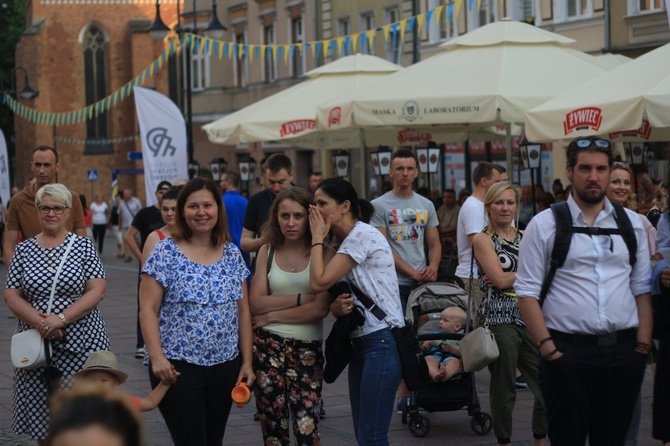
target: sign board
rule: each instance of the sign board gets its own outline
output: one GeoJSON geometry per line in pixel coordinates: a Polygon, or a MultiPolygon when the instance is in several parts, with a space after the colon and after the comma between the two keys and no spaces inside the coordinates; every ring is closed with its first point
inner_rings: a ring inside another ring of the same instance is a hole
{"type": "Polygon", "coordinates": [[[95,169],[89,169],[87,172],[87,181],[90,182],[97,182],[99,177],[98,176],[98,171],[95,169]]]}

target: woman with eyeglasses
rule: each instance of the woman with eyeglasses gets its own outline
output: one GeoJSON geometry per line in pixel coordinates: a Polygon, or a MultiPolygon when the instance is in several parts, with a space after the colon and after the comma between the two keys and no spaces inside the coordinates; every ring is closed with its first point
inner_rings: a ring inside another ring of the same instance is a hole
{"type": "MultiPolygon", "coordinates": [[[[62,388],[70,386],[69,378],[82,367],[90,352],[109,349],[109,341],[105,324],[97,308],[104,295],[106,287],[105,272],[91,239],[68,232],[66,225],[72,206],[72,196],[66,187],[60,184],[47,184],[37,191],[35,200],[42,232],[17,245],[8,274],[4,296],[7,306],[18,317],[17,333],[33,328],[44,338],[52,342],[52,364],[63,373],[62,388]],[[57,280],[51,312],[47,314],[52,286],[57,271],[67,251],[67,256],[57,280]]],[[[14,433],[29,435],[41,445],[45,445],[48,432],[49,420],[47,401],[47,387],[40,378],[45,368],[30,370],[16,368],[14,372],[14,384],[12,429],[14,433]]]]}

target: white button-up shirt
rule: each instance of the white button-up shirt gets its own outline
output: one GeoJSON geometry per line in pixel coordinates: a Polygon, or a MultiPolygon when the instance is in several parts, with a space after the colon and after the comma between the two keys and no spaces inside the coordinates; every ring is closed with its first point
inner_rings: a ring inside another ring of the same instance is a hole
{"type": "MultiPolygon", "coordinates": [[[[637,260],[633,268],[630,264],[627,247],[621,235],[605,235],[591,236],[574,232],[565,265],[558,269],[543,305],[543,314],[548,328],[568,333],[589,334],[608,333],[638,326],[638,316],[635,297],[650,292],[650,266],[647,239],[642,223],[636,213],[626,210],[633,226],[637,241],[637,260]]],[[[520,244],[519,265],[514,287],[518,296],[539,298],[543,281],[549,270],[556,229],[555,219],[552,211],[548,209],[534,217],[527,228],[520,244]]],[[[597,216],[594,227],[615,228],[614,208],[606,198],[604,208],[597,216]]],[[[588,226],[580,209],[571,195],[568,202],[574,226],[588,226]]]]}

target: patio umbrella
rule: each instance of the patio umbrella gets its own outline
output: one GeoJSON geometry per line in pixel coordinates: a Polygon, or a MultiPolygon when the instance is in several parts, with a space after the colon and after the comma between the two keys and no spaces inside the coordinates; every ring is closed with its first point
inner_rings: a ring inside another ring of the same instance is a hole
{"type": "Polygon", "coordinates": [[[667,62],[670,58],[670,44],[667,44],[610,71],[530,110],[526,116],[526,134],[529,140],[538,142],[593,135],[601,135],[613,140],[627,141],[640,140],[670,141],[670,66],[667,62]]]}
{"type": "Polygon", "coordinates": [[[473,130],[505,125],[507,137],[507,165],[512,166],[511,143],[511,124],[523,124],[526,111],[602,73],[603,69],[587,59],[577,50],[567,47],[573,40],[521,22],[501,21],[484,26],[442,45],[445,51],[389,76],[381,86],[356,97],[348,97],[319,106],[317,123],[320,128],[369,127],[403,125],[408,127],[423,126],[461,125],[473,130]],[[329,118],[339,106],[341,112],[338,124],[329,118]]]}
{"type": "MultiPolygon", "coordinates": [[[[231,145],[261,141],[274,141],[314,133],[316,129],[315,112],[316,106],[348,92],[369,88],[379,83],[382,78],[402,69],[402,67],[375,56],[358,54],[342,58],[306,73],[307,80],[254,103],[202,127],[212,142],[231,145]]],[[[314,135],[294,142],[308,145],[320,143],[321,146],[336,144],[349,144],[353,139],[358,147],[358,131],[345,132],[329,135],[330,141],[323,136],[314,135]]],[[[340,145],[338,147],[352,147],[340,145]]]]}

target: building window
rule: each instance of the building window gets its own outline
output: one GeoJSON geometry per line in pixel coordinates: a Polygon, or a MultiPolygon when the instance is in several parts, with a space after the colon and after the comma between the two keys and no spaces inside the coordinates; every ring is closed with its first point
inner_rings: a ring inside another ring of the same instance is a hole
{"type": "MultiPolygon", "coordinates": [[[[305,72],[305,64],[304,51],[300,51],[296,46],[291,59],[291,73],[293,77],[301,77],[305,72]]],[[[291,32],[291,44],[303,43],[304,41],[303,21],[302,17],[295,17],[290,20],[291,32]]]]}
{"type": "MultiPolygon", "coordinates": [[[[350,20],[347,16],[347,18],[342,18],[338,19],[338,36],[342,37],[350,35],[351,31],[350,20]]],[[[351,52],[351,44],[344,48],[345,55],[349,55],[351,52]]]]}
{"type": "MultiPolygon", "coordinates": [[[[234,85],[239,88],[247,87],[249,81],[248,64],[248,56],[245,52],[240,58],[238,53],[234,56],[235,60],[234,67],[235,83],[234,85]]],[[[235,45],[246,45],[246,33],[243,31],[235,34],[235,45]]],[[[243,47],[237,46],[237,52],[244,51],[243,47]]]]}
{"type": "MultiPolygon", "coordinates": [[[[371,30],[376,28],[375,23],[375,18],[373,12],[368,12],[360,14],[360,31],[364,31],[371,30]]],[[[375,54],[375,48],[373,45],[370,53],[370,46],[366,45],[359,51],[364,54],[375,54]]]]}
{"type": "MultiPolygon", "coordinates": [[[[107,97],[106,70],[105,35],[102,29],[96,25],[92,24],[85,31],[83,38],[85,93],[85,106],[91,105],[107,97]]],[[[106,139],[108,136],[107,113],[92,116],[86,123],[86,137],[85,154],[104,153],[113,153],[113,147],[109,144],[97,144],[95,140],[106,139]]]]}
{"type": "Polygon", "coordinates": [[[203,91],[210,87],[210,56],[204,53],[204,45],[195,53],[191,54],[191,68],[192,72],[191,81],[191,92],[203,91]]]}
{"type": "MultiPolygon", "coordinates": [[[[393,63],[399,64],[401,56],[401,41],[400,30],[398,26],[396,33],[390,32],[386,44],[386,59],[393,63]]],[[[400,20],[398,8],[391,8],[385,10],[385,22],[388,24],[394,24],[400,20]]]]}
{"type": "Polygon", "coordinates": [[[664,0],[628,0],[628,11],[629,15],[636,15],[640,13],[653,12],[659,12],[665,10],[665,4],[664,0]]]}
{"type": "Polygon", "coordinates": [[[263,80],[268,83],[275,82],[277,78],[277,71],[276,62],[273,58],[273,55],[270,46],[276,43],[275,34],[275,29],[274,24],[270,25],[264,26],[262,39],[262,43],[269,46],[265,49],[265,53],[263,57],[263,80]]]}
{"type": "Polygon", "coordinates": [[[567,0],[567,18],[572,19],[586,18],[592,16],[592,5],[590,0],[567,0]]]}

